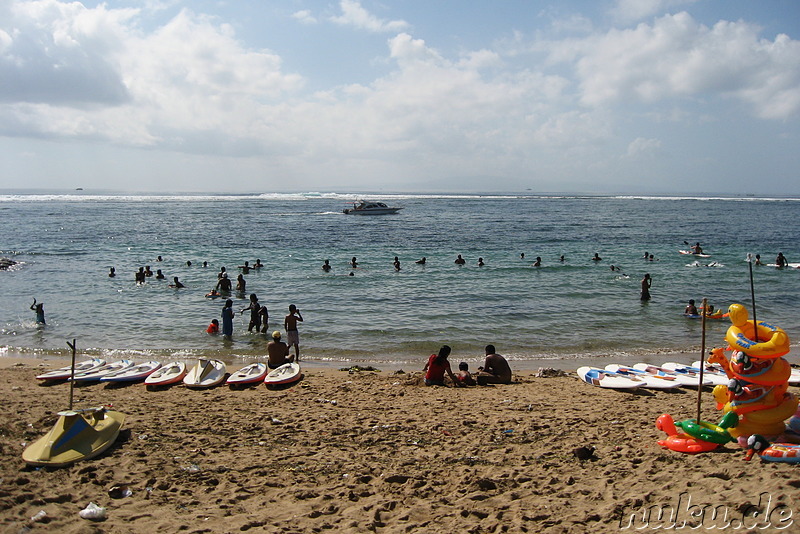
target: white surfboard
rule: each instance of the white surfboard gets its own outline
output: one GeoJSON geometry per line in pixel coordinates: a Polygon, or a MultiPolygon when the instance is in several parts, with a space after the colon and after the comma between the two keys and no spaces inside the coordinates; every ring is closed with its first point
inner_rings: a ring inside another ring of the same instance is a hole
{"type": "Polygon", "coordinates": [[[584,381],[592,385],[605,388],[618,389],[635,389],[644,386],[644,381],[636,377],[620,375],[603,369],[588,366],[584,366],[577,369],[578,376],[584,381]]]}
{"type": "Polygon", "coordinates": [[[145,385],[157,385],[162,386],[181,382],[187,373],[186,363],[179,361],[175,361],[166,364],[145,378],[145,385]]]}
{"type": "Polygon", "coordinates": [[[139,364],[136,364],[131,367],[107,374],[100,378],[100,382],[134,382],[144,380],[151,374],[161,367],[161,363],[157,361],[150,361],[139,364]]]}
{"type": "Polygon", "coordinates": [[[218,360],[213,360],[200,359],[194,367],[188,371],[183,380],[184,384],[188,387],[195,388],[206,388],[215,386],[219,384],[225,379],[226,371],[226,367],[225,363],[218,360]]]}
{"type": "Polygon", "coordinates": [[[289,362],[269,372],[265,377],[264,381],[267,386],[274,385],[286,384],[294,382],[301,378],[301,372],[299,364],[295,362],[289,362]]]}
{"type": "Polygon", "coordinates": [[[99,381],[102,377],[115,372],[132,367],[134,364],[133,360],[123,359],[122,360],[114,361],[92,371],[78,375],[76,374],[72,380],[76,382],[88,382],[99,381]]]}
{"type": "MultiPolygon", "coordinates": [[[[94,358],[87,360],[75,363],[75,374],[87,373],[100,368],[106,365],[106,360],[99,358],[94,358]]],[[[36,376],[35,378],[39,380],[64,380],[69,378],[72,374],[71,366],[67,366],[58,369],[52,370],[36,376]]]]}
{"type": "MultiPolygon", "coordinates": [[[[704,371],[703,376],[705,381],[711,382],[711,385],[728,385],[729,380],[726,374],[717,370],[709,369],[707,367],[704,371]]],[[[698,365],[690,365],[674,362],[666,362],[660,366],[666,369],[680,372],[681,370],[685,370],[698,373],[699,375],[700,369],[698,365]]]]}
{"type": "Polygon", "coordinates": [[[682,385],[673,377],[654,374],[639,370],[629,366],[614,364],[609,364],[605,366],[606,370],[618,373],[618,374],[634,376],[646,382],[643,387],[655,389],[672,389],[682,385]]]}
{"type": "Polygon", "coordinates": [[[266,364],[261,362],[257,362],[248,365],[231,374],[226,382],[228,385],[240,385],[258,383],[264,380],[268,373],[268,368],[266,364]]]}
{"type": "MultiPolygon", "coordinates": [[[[692,387],[698,387],[700,384],[699,372],[694,372],[687,369],[677,370],[669,370],[665,368],[645,363],[636,363],[633,367],[638,370],[654,374],[673,376],[677,382],[679,382],[681,386],[692,387]]],[[[704,377],[703,380],[703,385],[712,385],[711,381],[704,377]]]]}
{"type": "Polygon", "coordinates": [[[712,257],[710,256],[712,255],[703,253],[697,254],[689,250],[679,250],[679,253],[683,255],[689,255],[701,258],[707,258],[712,257]]]}

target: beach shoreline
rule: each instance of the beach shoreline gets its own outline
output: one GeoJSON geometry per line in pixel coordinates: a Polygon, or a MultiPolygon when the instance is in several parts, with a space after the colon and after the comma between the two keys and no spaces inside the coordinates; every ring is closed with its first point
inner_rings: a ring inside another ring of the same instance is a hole
{"type": "MultiPolygon", "coordinates": [[[[514,384],[472,388],[424,387],[421,372],[348,372],[305,366],[302,381],[278,391],[265,388],[191,390],[180,385],[152,392],[140,384],[117,386],[97,384],[74,387],[76,409],[108,403],[127,417],[118,442],[99,457],[61,469],[27,468],[20,456],[26,445],[46,433],[68,401],[69,384],[39,385],[34,378],[46,362],[3,358],[0,368],[0,397],[7,406],[0,418],[0,446],[7,460],[0,467],[4,490],[0,497],[0,530],[127,533],[154,529],[160,532],[434,532],[608,532],[626,528],[664,528],[648,511],[677,509],[683,520],[691,520],[690,511],[712,506],[729,512],[728,519],[772,522],[766,532],[795,520],[773,510],[800,512],[797,493],[787,489],[798,483],[795,466],[742,461],[743,451],[731,444],[712,453],[690,456],[661,449],[656,441],[665,435],[654,427],[660,413],[671,413],[677,421],[694,416],[697,396],[694,390],[624,392],[593,387],[580,381],[574,373],[552,378],[538,378],[533,371],[516,371],[514,384]],[[107,519],[97,524],[77,516],[91,501],[106,508],[107,519]],[[125,484],[132,494],[113,499],[110,488],[125,484]],[[574,451],[579,447],[594,448],[587,460],[577,458],[574,451]],[[754,513],[765,510],[766,498],[772,499],[768,518],[754,513]],[[47,515],[40,523],[29,520],[42,509],[47,515]]],[[[719,420],[709,389],[703,394],[702,419],[719,420]]],[[[743,530],[723,527],[709,515],[704,526],[721,532],[743,530]]]]}

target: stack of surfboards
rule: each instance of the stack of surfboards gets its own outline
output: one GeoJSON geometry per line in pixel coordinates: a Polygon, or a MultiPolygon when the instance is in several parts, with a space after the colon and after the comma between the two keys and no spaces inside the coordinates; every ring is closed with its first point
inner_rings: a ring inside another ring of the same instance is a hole
{"type": "MultiPolygon", "coordinates": [[[[42,374],[36,376],[36,380],[49,381],[66,380],[72,376],[72,366],[67,366],[57,369],[48,371],[42,374]]],[[[99,358],[93,358],[76,363],[74,372],[77,375],[94,371],[106,365],[106,360],[99,358]]]]}
{"type": "Polygon", "coordinates": [[[134,364],[133,360],[126,359],[122,359],[91,370],[87,372],[77,374],[71,379],[75,382],[87,383],[100,381],[103,377],[131,368],[134,364]]]}
{"type": "MultiPolygon", "coordinates": [[[[657,389],[670,389],[681,386],[694,388],[719,384],[728,385],[729,379],[721,368],[707,365],[704,369],[702,385],[700,381],[700,362],[690,365],[681,364],[674,362],[667,362],[660,366],[644,363],[638,363],[632,366],[609,364],[603,369],[588,366],[579,368],[576,372],[580,378],[590,384],[601,387],[617,389],[632,389],[638,387],[657,389]]],[[[797,378],[800,380],[800,370],[797,378]]]]}
{"type": "Polygon", "coordinates": [[[136,382],[144,380],[161,367],[161,363],[157,361],[149,361],[140,364],[136,364],[126,368],[106,374],[100,378],[100,382],[136,382]]]}

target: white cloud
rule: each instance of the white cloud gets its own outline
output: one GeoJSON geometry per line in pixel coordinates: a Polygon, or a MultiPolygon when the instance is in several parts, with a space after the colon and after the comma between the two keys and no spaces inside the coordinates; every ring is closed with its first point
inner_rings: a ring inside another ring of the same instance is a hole
{"type": "Polygon", "coordinates": [[[617,21],[624,23],[636,22],[664,12],[676,7],[694,3],[699,0],[617,0],[615,5],[611,8],[610,12],[617,21]]]}
{"type": "Polygon", "coordinates": [[[355,27],[377,33],[386,32],[394,32],[401,31],[409,27],[408,23],[402,20],[386,21],[378,18],[371,14],[361,6],[360,2],[353,0],[341,0],[340,5],[342,11],[342,15],[331,17],[332,21],[338,24],[355,27]]]}
{"type": "Polygon", "coordinates": [[[310,10],[301,10],[292,14],[293,18],[304,24],[316,24],[317,20],[312,14],[310,10]]]}
{"type": "Polygon", "coordinates": [[[651,155],[658,151],[661,147],[661,141],[657,139],[648,139],[640,137],[635,139],[628,145],[626,157],[631,158],[636,158],[648,155],[651,155]]]}
{"type": "Polygon", "coordinates": [[[551,61],[573,61],[581,87],[581,102],[592,107],[632,99],[647,103],[673,98],[700,98],[710,95],[729,95],[745,101],[751,105],[756,115],[765,118],[778,118],[800,112],[800,43],[780,34],[773,42],[758,38],[758,28],[743,22],[719,22],[711,28],[698,23],[686,12],[657,18],[652,25],[640,24],[634,29],[610,31],[579,40],[567,40],[551,43],[551,61]]]}

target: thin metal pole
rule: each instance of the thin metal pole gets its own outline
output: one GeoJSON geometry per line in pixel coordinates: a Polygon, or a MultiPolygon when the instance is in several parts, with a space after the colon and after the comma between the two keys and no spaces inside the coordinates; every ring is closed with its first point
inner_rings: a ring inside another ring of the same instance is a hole
{"type": "Polygon", "coordinates": [[[72,349],[71,372],[70,382],[69,401],[69,410],[72,410],[73,406],[74,375],[75,371],[76,349],[76,339],[73,339],[72,343],[67,342],[68,346],[72,349]]]}
{"type": "Polygon", "coordinates": [[[706,340],[706,316],[708,303],[706,297],[704,297],[702,302],[703,308],[701,319],[701,340],[700,371],[697,400],[697,415],[696,420],[699,424],[701,420],[701,407],[703,384],[703,380],[705,360],[704,358],[705,354],[706,340]]]}
{"type": "Polygon", "coordinates": [[[756,308],[754,288],[754,280],[752,262],[751,254],[749,252],[747,258],[749,268],[749,272],[751,295],[752,308],[754,331],[754,340],[757,344],[759,341],[758,336],[758,332],[757,327],[758,325],[756,313],[756,308]]]}

